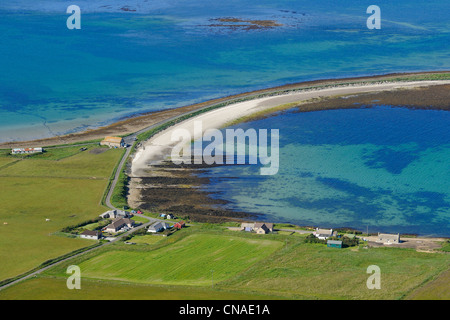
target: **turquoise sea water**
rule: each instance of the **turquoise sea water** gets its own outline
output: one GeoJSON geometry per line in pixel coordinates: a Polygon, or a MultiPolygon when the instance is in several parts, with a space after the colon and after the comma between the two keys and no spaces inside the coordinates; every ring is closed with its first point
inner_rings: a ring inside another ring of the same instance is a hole
{"type": "MultiPolygon", "coordinates": [[[[53,136],[108,124],[124,116],[182,106],[224,96],[301,81],[413,71],[450,70],[450,2],[446,0],[419,1],[415,0],[384,1],[274,0],[187,1],[177,0],[78,0],[0,1],[0,142],[53,136]],[[283,26],[267,29],[252,29],[217,25],[217,19],[228,17],[250,20],[274,20],[283,26]],[[68,30],[66,8],[73,3],[81,7],[81,30],[68,30]],[[381,7],[381,30],[368,30],[366,8],[374,3],[381,7]]],[[[264,214],[266,219],[329,226],[349,226],[397,232],[449,235],[449,159],[448,112],[412,111],[382,107],[375,110],[346,110],[283,115],[249,125],[255,127],[280,129],[281,139],[280,171],[276,176],[262,177],[255,167],[224,167],[211,169],[212,184],[208,187],[232,202],[229,207],[264,214]],[[356,127],[361,121],[369,123],[371,130],[356,127]]]]}
{"type": "Polygon", "coordinates": [[[239,1],[124,0],[72,1],[42,0],[17,0],[0,2],[0,141],[10,141],[28,138],[46,137],[110,123],[119,118],[136,113],[182,106],[205,100],[268,87],[306,80],[412,71],[449,69],[450,61],[448,46],[450,38],[449,2],[445,0],[423,1],[405,0],[381,3],[382,30],[368,30],[366,26],[367,15],[366,10],[372,1],[285,0],[239,1]],[[278,28],[249,30],[238,28],[210,26],[219,23],[213,19],[225,17],[259,20],[270,19],[284,25],[278,28]],[[81,12],[81,30],[67,30],[67,7],[72,4],[80,5],[81,12]]]}
{"type": "Polygon", "coordinates": [[[450,121],[450,113],[446,111],[414,110],[384,106],[372,108],[350,109],[302,113],[292,112],[242,124],[229,128],[280,129],[279,172],[274,176],[261,176],[257,165],[213,167],[198,175],[211,179],[211,183],[201,189],[213,192],[213,197],[228,200],[226,207],[233,210],[244,211],[262,215],[259,219],[276,222],[286,222],[325,227],[350,227],[365,231],[369,226],[369,232],[395,232],[428,235],[450,236],[450,132],[448,128],[450,121]]]}

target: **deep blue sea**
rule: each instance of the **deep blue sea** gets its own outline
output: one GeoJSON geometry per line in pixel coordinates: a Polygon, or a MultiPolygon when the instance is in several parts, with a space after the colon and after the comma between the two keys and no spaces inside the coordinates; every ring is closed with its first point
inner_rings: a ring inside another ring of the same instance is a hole
{"type": "MultiPolygon", "coordinates": [[[[0,2],[0,142],[46,137],[98,127],[133,114],[182,106],[224,96],[300,81],[414,71],[450,70],[450,2],[446,0],[417,1],[315,0],[231,0],[227,1],[183,0],[15,0],[0,2]],[[283,26],[261,29],[231,26],[216,19],[233,17],[245,20],[273,20],[283,26]],[[66,27],[67,7],[74,4],[81,8],[81,30],[70,30],[66,27]],[[369,30],[366,25],[368,5],[377,4],[381,10],[381,30],[369,30]]],[[[449,161],[448,112],[392,110],[383,107],[375,110],[350,110],[284,115],[270,118],[270,124],[278,127],[282,136],[279,174],[270,178],[258,176],[221,181],[221,175],[236,177],[243,168],[216,168],[217,182],[210,187],[222,190],[232,185],[222,196],[233,201],[233,207],[265,214],[270,219],[334,226],[375,227],[385,230],[449,235],[449,161]],[[376,128],[396,119],[405,121],[404,114],[410,122],[387,133],[376,128]],[[358,130],[352,116],[372,123],[372,132],[360,131],[360,135],[347,135],[358,130]],[[402,128],[410,133],[406,140],[399,140],[402,128]],[[414,130],[418,126],[425,126],[423,135],[414,130]],[[444,132],[440,136],[433,134],[440,130],[444,132]],[[244,186],[250,181],[251,191],[244,186]],[[335,122],[346,118],[348,123],[335,122]]],[[[257,122],[251,126],[269,124],[257,122]]]]}

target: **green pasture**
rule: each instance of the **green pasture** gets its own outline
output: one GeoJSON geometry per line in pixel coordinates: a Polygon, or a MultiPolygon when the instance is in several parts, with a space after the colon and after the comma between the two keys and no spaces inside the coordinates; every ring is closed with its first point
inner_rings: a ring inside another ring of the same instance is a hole
{"type": "Polygon", "coordinates": [[[219,289],[207,287],[147,285],[143,284],[98,280],[81,278],[81,290],[69,290],[66,285],[66,278],[40,277],[26,280],[23,284],[14,286],[0,292],[0,300],[58,300],[62,299],[67,300],[255,300],[280,299],[280,297],[259,295],[255,293],[243,292],[226,291],[219,289]]]}
{"type": "MultiPolygon", "coordinates": [[[[279,241],[260,239],[254,239],[216,234],[193,233],[169,245],[161,246],[154,250],[125,250],[109,250],[76,264],[82,269],[83,277],[110,280],[115,280],[149,284],[208,286],[232,277],[264,258],[269,256],[276,250],[282,247],[283,243],[279,241]]],[[[57,269],[57,275],[62,275],[64,265],[57,269]]]]}
{"type": "Polygon", "coordinates": [[[94,146],[87,146],[88,150],[81,152],[79,147],[75,147],[48,149],[45,153],[24,157],[23,159],[18,156],[6,156],[0,157],[4,161],[19,160],[13,164],[2,168],[0,163],[0,177],[8,176],[13,177],[47,177],[51,178],[60,177],[78,179],[108,179],[111,175],[112,171],[123,152],[123,149],[108,149],[104,147],[94,146]],[[101,150],[102,153],[95,153],[94,149],[101,150]]]}
{"type": "Polygon", "coordinates": [[[280,295],[292,298],[307,299],[401,299],[426,282],[449,268],[450,258],[449,254],[417,252],[413,249],[397,248],[372,248],[366,249],[362,247],[341,249],[329,248],[321,244],[298,243],[288,245],[282,250],[250,268],[236,277],[221,284],[225,289],[251,288],[255,291],[264,294],[280,295]],[[367,274],[367,268],[371,265],[377,265],[381,272],[381,289],[368,289],[366,283],[371,274],[367,274]]]}
{"type": "MultiPolygon", "coordinates": [[[[51,259],[72,251],[92,244],[91,240],[74,239],[52,235],[64,227],[94,218],[106,210],[100,203],[112,171],[121,155],[120,151],[107,149],[101,153],[77,152],[72,148],[74,153],[70,156],[66,153],[58,160],[50,160],[46,158],[40,158],[36,155],[18,160],[3,150],[0,154],[0,175],[2,190],[0,194],[0,233],[0,280],[4,280],[23,273],[39,265],[46,260],[51,259]],[[1,163],[7,163],[10,160],[10,165],[1,167],[1,163]]],[[[56,158],[61,156],[60,149],[53,149],[58,151],[51,157],[56,158]]]]}

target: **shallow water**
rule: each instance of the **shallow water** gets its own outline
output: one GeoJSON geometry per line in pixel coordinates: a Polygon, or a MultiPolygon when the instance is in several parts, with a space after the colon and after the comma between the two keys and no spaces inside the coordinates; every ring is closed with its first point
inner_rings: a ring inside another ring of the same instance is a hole
{"type": "Polygon", "coordinates": [[[68,2],[53,0],[18,0],[0,2],[0,141],[47,137],[107,124],[127,115],[182,106],[205,100],[278,85],[306,80],[412,71],[449,69],[450,61],[448,46],[450,41],[449,2],[445,0],[433,1],[418,1],[404,0],[379,4],[382,11],[382,30],[367,30],[366,25],[366,9],[373,2],[347,0],[331,3],[325,0],[311,1],[266,0],[262,1],[239,0],[222,2],[201,0],[187,1],[156,1],[82,0],[76,1],[82,12],[81,30],[67,30],[66,25],[68,2]],[[259,20],[274,20],[284,25],[276,28],[250,30],[226,26],[210,26],[219,23],[215,19],[224,17],[259,20]]]}
{"type": "MultiPolygon", "coordinates": [[[[324,1],[252,0],[208,1],[77,0],[82,12],[82,30],[70,30],[66,28],[68,2],[56,0],[16,0],[0,2],[0,142],[48,137],[107,124],[127,115],[182,106],[215,98],[299,81],[411,71],[446,70],[450,65],[449,43],[450,39],[450,2],[446,0],[423,1],[403,0],[380,3],[382,18],[382,30],[368,30],[366,9],[373,1],[344,0],[337,2],[324,1]],[[253,29],[225,26],[210,26],[225,17],[259,20],[274,20],[284,26],[268,29],[253,29]]],[[[280,128],[281,140],[280,172],[275,176],[261,177],[256,167],[223,167],[212,169],[210,177],[217,177],[209,187],[221,191],[223,197],[231,201],[230,207],[265,214],[269,220],[335,226],[369,227],[370,231],[414,232],[424,234],[449,235],[449,157],[448,112],[389,109],[385,108],[329,111],[300,114],[290,113],[247,124],[253,127],[280,128]],[[226,180],[218,177],[240,177],[226,180]]]]}
{"type": "Polygon", "coordinates": [[[318,111],[305,113],[289,112],[265,119],[245,123],[229,128],[280,129],[280,165],[278,173],[272,176],[260,176],[259,165],[213,167],[199,176],[211,178],[211,183],[202,189],[218,193],[214,196],[231,202],[226,207],[233,210],[250,212],[263,215],[262,220],[277,222],[287,222],[324,227],[350,227],[365,231],[368,227],[370,232],[394,232],[441,236],[450,236],[450,132],[448,128],[450,112],[430,110],[415,110],[385,106],[370,108],[318,111]]]}

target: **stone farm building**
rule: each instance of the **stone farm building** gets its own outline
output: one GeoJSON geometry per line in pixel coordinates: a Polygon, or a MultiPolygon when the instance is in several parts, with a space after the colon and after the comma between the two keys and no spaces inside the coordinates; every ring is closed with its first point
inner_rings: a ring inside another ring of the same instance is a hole
{"type": "Polygon", "coordinates": [[[115,137],[109,136],[108,137],[104,137],[106,138],[100,142],[100,145],[108,146],[114,148],[120,148],[125,146],[125,144],[123,138],[119,137],[115,137]]]}
{"type": "Polygon", "coordinates": [[[109,210],[98,216],[105,219],[108,218],[114,219],[115,218],[127,218],[131,216],[129,212],[128,211],[118,210],[109,210]]]}
{"type": "Polygon", "coordinates": [[[322,240],[326,240],[330,237],[338,235],[337,234],[337,232],[333,232],[333,230],[331,229],[324,229],[316,228],[316,229],[313,233],[317,238],[322,240]]]}
{"type": "Polygon", "coordinates": [[[272,232],[273,232],[273,223],[254,222],[256,223],[242,223],[241,226],[241,231],[254,232],[260,234],[266,234],[272,232]]]}
{"type": "Polygon", "coordinates": [[[400,235],[398,234],[388,234],[378,233],[378,236],[376,242],[379,242],[385,244],[399,244],[401,240],[400,239],[400,235]]]}
{"type": "Polygon", "coordinates": [[[126,227],[131,228],[135,226],[135,222],[132,220],[128,218],[119,218],[115,220],[110,224],[105,227],[105,231],[108,232],[115,233],[126,227]]]}
{"type": "Polygon", "coordinates": [[[92,239],[97,240],[101,238],[101,232],[97,231],[84,230],[80,235],[81,238],[90,239],[92,239]]]}

